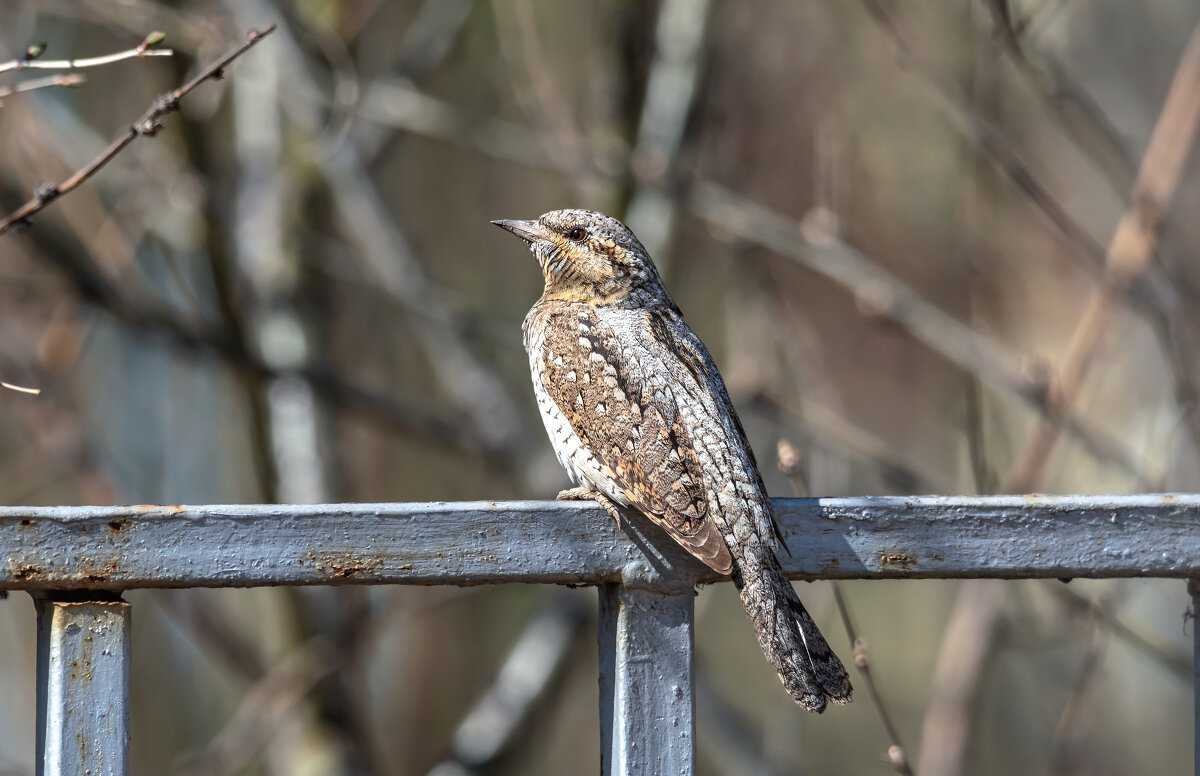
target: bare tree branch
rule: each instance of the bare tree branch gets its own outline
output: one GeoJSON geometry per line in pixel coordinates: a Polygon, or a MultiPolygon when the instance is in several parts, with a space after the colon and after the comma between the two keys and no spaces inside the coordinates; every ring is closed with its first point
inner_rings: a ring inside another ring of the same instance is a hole
{"type": "Polygon", "coordinates": [[[590,152],[584,133],[573,116],[572,106],[565,100],[557,87],[555,78],[543,55],[543,47],[539,42],[533,10],[529,0],[511,0],[498,8],[494,15],[502,55],[507,62],[517,100],[528,117],[543,130],[540,136],[545,143],[546,152],[562,170],[571,171],[568,181],[582,197],[589,198],[612,181],[593,174],[592,165],[587,162],[590,152]]]}
{"type": "Polygon", "coordinates": [[[511,462],[491,455],[494,450],[471,427],[409,404],[387,393],[355,384],[324,365],[315,365],[292,371],[282,371],[271,366],[248,348],[244,341],[223,327],[191,319],[166,306],[136,298],[110,281],[77,250],[57,242],[52,230],[40,230],[36,233],[44,253],[69,279],[82,299],[102,309],[133,330],[160,336],[182,353],[215,356],[230,367],[255,376],[273,378],[291,375],[305,379],[322,398],[343,410],[360,414],[406,434],[414,434],[442,444],[448,444],[470,453],[485,455],[485,462],[503,467],[511,462]]]}
{"type": "Polygon", "coordinates": [[[478,0],[425,0],[413,20],[406,28],[400,42],[397,68],[409,78],[419,80],[426,76],[445,60],[471,14],[478,4],[478,0]]]}
{"type": "Polygon", "coordinates": [[[983,0],[983,4],[991,16],[1001,46],[1042,99],[1050,108],[1059,125],[1071,138],[1076,147],[1084,151],[1099,170],[1104,173],[1119,195],[1124,196],[1131,185],[1135,174],[1134,166],[1120,134],[1103,110],[1079,83],[1074,81],[1063,66],[1043,52],[1038,52],[1036,62],[1025,41],[1028,21],[1015,18],[1011,11],[1009,0],[983,0]]]}
{"type": "MultiPolygon", "coordinates": [[[[1092,294],[1046,391],[1048,404],[1063,412],[1070,412],[1078,398],[1121,294],[1147,271],[1155,257],[1160,232],[1168,214],[1200,126],[1200,25],[1196,26],[1178,64],[1172,84],[1139,169],[1131,198],[1132,204],[1121,219],[1105,253],[1105,277],[1092,294]]],[[[1027,438],[1003,482],[1005,492],[1025,492],[1037,488],[1045,476],[1047,461],[1056,444],[1060,429],[1043,420],[1027,438]]]]}
{"type": "Polygon", "coordinates": [[[202,750],[187,754],[175,771],[179,776],[204,776],[229,773],[239,770],[273,736],[319,681],[342,666],[342,660],[323,637],[316,637],[294,651],[258,681],[247,693],[243,702],[220,733],[202,750]]]}
{"type": "MultiPolygon", "coordinates": [[[[1009,351],[937,309],[866,256],[842,242],[825,227],[820,211],[805,221],[803,227],[713,183],[698,182],[688,204],[693,213],[725,232],[798,260],[855,293],[872,309],[892,320],[936,352],[994,386],[1018,396],[1080,440],[1093,455],[1138,478],[1143,489],[1153,489],[1152,479],[1121,445],[1071,411],[1061,411],[1047,403],[1046,385],[1030,360],[1009,351]]],[[[474,148],[481,153],[528,166],[573,172],[541,150],[542,143],[534,130],[505,122],[473,120],[451,105],[424,94],[410,84],[381,81],[367,87],[361,109],[366,118],[416,133],[474,148]],[[494,125],[497,132],[479,130],[494,125]]]]}
{"type": "Polygon", "coordinates": [[[1190,681],[1193,676],[1193,657],[1190,651],[1186,651],[1171,643],[1165,641],[1156,635],[1135,627],[1116,616],[1111,607],[1104,602],[1097,602],[1056,581],[1050,581],[1046,588],[1053,595],[1061,599],[1070,606],[1088,608],[1092,614],[1101,618],[1114,635],[1143,654],[1180,679],[1190,681]]]}
{"type": "Polygon", "coordinates": [[[577,646],[581,633],[588,622],[588,610],[574,591],[553,594],[542,611],[530,620],[498,671],[493,682],[477,700],[455,730],[449,757],[436,765],[429,772],[430,776],[459,776],[489,772],[503,756],[515,747],[523,735],[529,735],[531,720],[566,676],[566,666],[580,654],[577,646]]]}
{"type": "MultiPolygon", "coordinates": [[[[881,0],[862,0],[872,18],[894,43],[908,69],[927,84],[965,135],[970,138],[979,152],[990,159],[1019,192],[1036,208],[1059,233],[1070,241],[1077,250],[1071,254],[1090,274],[1101,275],[1104,265],[1105,250],[1101,243],[1069,213],[1057,198],[1039,181],[1038,177],[1007,142],[999,128],[985,115],[968,101],[948,77],[923,57],[911,35],[889,9],[890,4],[881,0]]],[[[1142,314],[1153,314],[1160,302],[1151,296],[1151,289],[1131,285],[1124,290],[1127,301],[1142,314]]],[[[1159,283],[1155,291],[1166,289],[1172,292],[1183,290],[1193,297],[1197,294],[1186,279],[1176,274],[1166,283],[1159,283]]]]}
{"type": "Polygon", "coordinates": [[[45,51],[45,44],[36,44],[29,47],[23,57],[6,62],[0,62],[0,73],[18,70],[32,69],[53,70],[73,70],[101,66],[129,59],[159,56],[173,56],[173,50],[158,48],[166,37],[160,32],[152,32],[135,48],[107,55],[87,58],[60,60],[44,60],[40,58],[45,51]]]}
{"type": "Polygon", "coordinates": [[[686,124],[699,91],[709,19],[712,15],[711,0],[666,0],[660,7],[655,33],[656,48],[646,85],[646,93],[630,164],[635,183],[625,219],[662,271],[669,271],[671,255],[671,238],[679,206],[677,188],[673,185],[683,147],[686,124]]]}
{"type": "Polygon", "coordinates": [[[1001,606],[1004,596],[1004,587],[995,580],[967,580],[959,586],[954,607],[951,611],[935,664],[931,696],[926,708],[920,746],[920,768],[923,776],[959,776],[969,772],[966,762],[980,683],[989,658],[994,648],[1001,620],[1001,606]]]}
{"type": "MultiPolygon", "coordinates": [[[[333,193],[333,214],[346,239],[357,248],[356,254],[376,284],[401,304],[415,326],[416,340],[429,356],[429,364],[444,391],[464,420],[463,426],[491,452],[505,451],[502,458],[514,466],[522,432],[517,421],[516,405],[503,381],[485,361],[477,356],[466,334],[470,327],[448,290],[427,276],[406,230],[401,227],[375,181],[369,166],[354,144],[345,139],[320,150],[315,161],[321,175],[333,193]]],[[[295,29],[284,22],[279,29],[288,58],[299,63],[284,84],[294,98],[283,102],[293,120],[308,130],[319,124],[316,108],[325,100],[324,91],[297,40],[295,29]]]]}
{"type": "Polygon", "coordinates": [[[1086,745],[1087,732],[1094,715],[1094,706],[1092,702],[1102,678],[1101,669],[1112,635],[1105,623],[1114,615],[1121,582],[1116,582],[1118,586],[1109,591],[1087,613],[1088,638],[1084,649],[1082,664],[1061,711],[1052,742],[1052,747],[1046,772],[1064,776],[1089,772],[1085,760],[1095,749],[1086,745]]]}
{"type": "Polygon", "coordinates": [[[252,30],[243,43],[207,67],[186,84],[156,99],[151,107],[102,153],[82,168],[59,184],[48,184],[39,188],[34,198],[0,221],[0,236],[16,226],[29,224],[29,218],[60,197],[69,193],[97,172],[135,140],[142,135],[153,136],[162,126],[160,118],[179,109],[179,101],[205,81],[222,79],[226,67],[246,51],[276,29],[272,25],[262,31],[252,30]]]}
{"type": "Polygon", "coordinates": [[[710,182],[696,187],[689,205],[698,216],[724,232],[765,247],[796,260],[845,287],[875,311],[899,324],[905,331],[964,370],[974,373],[990,384],[1018,396],[1040,413],[1046,422],[1066,429],[1084,444],[1093,455],[1148,484],[1150,480],[1133,457],[1119,443],[1078,416],[1071,407],[1063,408],[1047,400],[1045,384],[1025,365],[1029,362],[975,331],[929,303],[900,280],[844,242],[829,228],[828,212],[815,211],[800,224],[710,182]]]}

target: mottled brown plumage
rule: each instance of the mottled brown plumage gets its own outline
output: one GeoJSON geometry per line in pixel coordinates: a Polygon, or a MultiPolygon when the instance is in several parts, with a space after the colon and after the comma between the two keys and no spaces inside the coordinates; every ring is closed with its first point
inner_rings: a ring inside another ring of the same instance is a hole
{"type": "Polygon", "coordinates": [[[844,668],[828,646],[779,566],[775,551],[781,544],[777,526],[750,447],[715,364],[664,288],[649,256],[633,234],[621,222],[593,211],[565,210],[548,212],[535,221],[495,221],[528,242],[543,271],[546,289],[526,318],[523,327],[537,402],[556,454],[577,487],[559,498],[594,498],[619,520],[616,504],[642,512],[706,565],[734,578],[763,650],[793,698],[807,709],[820,712],[828,701],[848,703],[852,690],[844,668]]]}

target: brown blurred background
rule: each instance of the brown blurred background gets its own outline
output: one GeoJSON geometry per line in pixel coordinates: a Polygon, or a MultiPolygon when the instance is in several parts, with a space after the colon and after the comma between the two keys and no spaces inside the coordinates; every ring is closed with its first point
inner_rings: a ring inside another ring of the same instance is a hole
{"type": "MultiPolygon", "coordinates": [[[[487,223],[563,207],[594,207],[624,218],[652,251],[675,298],[722,368],[774,495],[837,495],[1012,492],[1113,493],[1198,489],[1200,283],[1200,161],[1191,153],[1200,94],[1200,7],[1192,0],[960,0],[586,2],[433,0],[5,0],[0,6],[0,63],[46,41],[48,60],[122,52],[159,29],[176,56],[133,59],[87,70],[85,85],[12,94],[0,106],[0,211],[14,211],[40,183],[61,180],[96,155],[162,94],[269,22],[280,29],[187,99],[156,137],[140,139],[82,187],[0,240],[0,380],[43,389],[38,397],[0,389],[0,504],[394,501],[548,498],[566,483],[536,416],[518,324],[541,290],[538,269],[522,246],[487,223]],[[781,438],[801,451],[792,478],[775,468],[781,438]]],[[[140,774],[558,774],[595,772],[599,758],[593,592],[517,587],[135,592],[133,772],[140,774]],[[527,677],[533,700],[469,716],[499,677],[527,677]]],[[[905,748],[920,775],[1185,773],[1191,760],[1190,628],[1182,583],[1138,580],[1070,583],[847,583],[842,589],[905,748]]],[[[763,660],[731,586],[703,589],[697,602],[701,772],[889,774],[888,739],[867,697],[817,718],[794,707],[763,660]]],[[[27,595],[0,599],[0,775],[33,774],[34,621],[27,595]]],[[[802,590],[838,652],[851,652],[826,582],[802,590]]],[[[0,71],[0,92],[38,73],[0,71]]]]}

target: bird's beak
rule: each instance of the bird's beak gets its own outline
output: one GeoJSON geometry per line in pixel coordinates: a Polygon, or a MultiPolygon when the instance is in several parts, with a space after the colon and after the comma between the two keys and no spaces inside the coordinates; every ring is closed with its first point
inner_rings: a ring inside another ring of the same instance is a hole
{"type": "Polygon", "coordinates": [[[550,233],[536,220],[492,220],[492,224],[507,230],[529,243],[548,238],[550,233]]]}

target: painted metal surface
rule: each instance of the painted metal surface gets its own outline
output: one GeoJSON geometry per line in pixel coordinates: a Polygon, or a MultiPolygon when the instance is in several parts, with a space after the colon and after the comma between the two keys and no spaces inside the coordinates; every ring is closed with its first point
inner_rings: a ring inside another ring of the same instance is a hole
{"type": "Polygon", "coordinates": [[[38,617],[37,776],[127,776],[129,769],[130,606],[122,601],[58,601],[35,597],[38,617]]]}
{"type": "Polygon", "coordinates": [[[691,775],[695,769],[694,650],[694,592],[690,589],[677,589],[672,595],[640,588],[608,584],[600,587],[599,631],[601,752],[603,776],[691,775]]]}
{"type": "Polygon", "coordinates": [[[1193,740],[1194,756],[1194,776],[1200,776],[1200,630],[1196,617],[1200,610],[1200,578],[1193,578],[1188,581],[1188,591],[1191,597],[1192,626],[1194,643],[1193,666],[1194,673],[1193,682],[1193,716],[1194,736],[1193,740]]]}
{"type": "MultiPolygon", "coordinates": [[[[604,774],[685,774],[694,772],[693,585],[718,580],[646,521],[631,515],[620,530],[596,505],[568,502],[443,503],[165,507],[0,508],[0,589],[28,589],[38,603],[38,776],[126,774],[128,765],[129,609],[122,601],[86,601],[127,588],[391,583],[470,585],[509,582],[588,584],[600,586],[600,667],[603,770],[604,774]]],[[[1200,603],[1200,495],[1061,497],[782,499],[774,501],[790,554],[781,560],[794,578],[902,578],[1189,577],[1194,610],[1200,603]]],[[[1196,638],[1196,714],[1200,722],[1200,637],[1196,638]]],[[[1196,774],[1200,776],[1200,731],[1197,727],[1196,774]]]]}
{"type": "MultiPolygon", "coordinates": [[[[447,503],[145,507],[0,508],[0,589],[51,589],[402,583],[471,585],[507,582],[594,584],[620,581],[644,585],[717,581],[716,577],[673,545],[662,532],[633,516],[621,531],[596,505],[570,502],[463,502],[447,503]]],[[[793,578],[873,578],[1200,577],[1200,495],[1056,497],[777,499],[775,504],[791,555],[782,560],[793,578]]]]}

